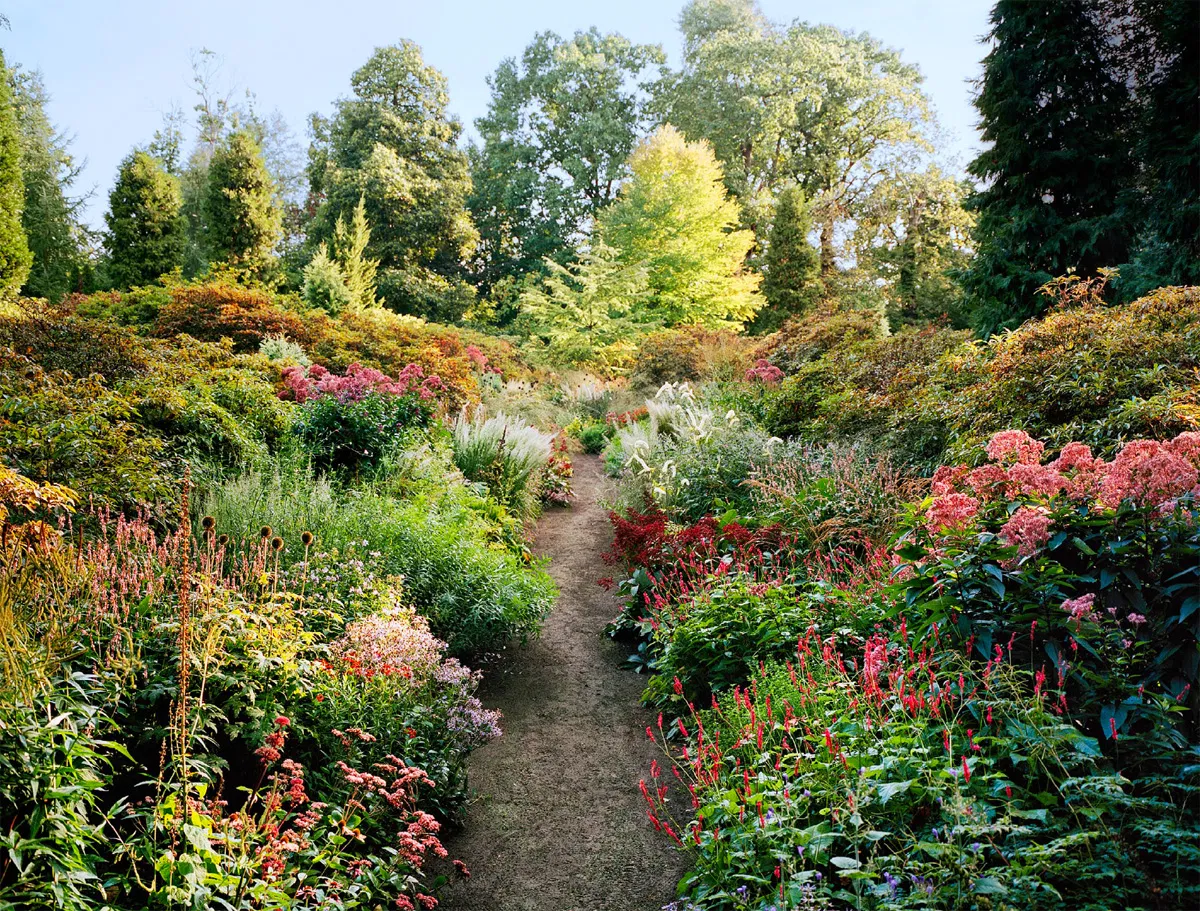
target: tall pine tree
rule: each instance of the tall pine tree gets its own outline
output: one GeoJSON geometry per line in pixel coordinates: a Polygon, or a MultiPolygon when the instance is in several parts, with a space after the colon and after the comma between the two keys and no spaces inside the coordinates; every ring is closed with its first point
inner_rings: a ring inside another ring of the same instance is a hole
{"type": "Polygon", "coordinates": [[[766,254],[762,292],[769,306],[761,311],[755,323],[755,328],[770,331],[787,317],[801,312],[811,304],[819,293],[818,283],[820,260],[818,252],[808,241],[811,225],[809,210],[802,188],[792,187],[783,191],[778,199],[766,254]]]}
{"type": "Polygon", "coordinates": [[[991,145],[972,162],[968,170],[986,186],[969,200],[969,207],[977,211],[976,258],[964,277],[964,286],[973,300],[973,322],[984,334],[1013,326],[1039,311],[1044,304],[1036,290],[1050,278],[1072,271],[1085,276],[1126,261],[1130,230],[1121,210],[1122,189],[1130,184],[1131,165],[1126,138],[1119,133],[1128,115],[1128,91],[1105,64],[1105,37],[1097,21],[1094,3],[1080,0],[1045,2],[998,0],[991,15],[993,48],[984,61],[984,72],[976,105],[981,115],[983,139],[991,145]]]}
{"type": "Polygon", "coordinates": [[[225,262],[260,278],[271,261],[273,251],[281,236],[282,228],[281,211],[275,196],[274,184],[265,164],[260,147],[248,131],[239,130],[232,133],[213,155],[208,170],[208,182],[204,203],[206,249],[212,262],[225,262]]]}
{"type": "Polygon", "coordinates": [[[122,162],[116,183],[110,195],[110,208],[106,218],[108,228],[105,243],[109,255],[108,272],[109,283],[117,289],[150,283],[182,264],[186,231],[186,225],[181,215],[182,199],[178,181],[166,173],[158,161],[143,150],[134,152],[122,162]]]}
{"type": "Polygon", "coordinates": [[[10,74],[0,51],[0,295],[10,297],[16,294],[25,282],[30,272],[32,257],[22,223],[22,215],[25,191],[21,168],[21,146],[17,119],[10,84],[10,74]]]}

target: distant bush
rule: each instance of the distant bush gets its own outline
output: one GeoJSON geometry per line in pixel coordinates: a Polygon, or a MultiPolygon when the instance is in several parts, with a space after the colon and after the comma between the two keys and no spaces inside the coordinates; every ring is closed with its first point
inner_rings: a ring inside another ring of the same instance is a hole
{"type": "Polygon", "coordinates": [[[194,285],[185,284],[170,287],[170,302],[161,307],[152,330],[154,335],[167,338],[186,333],[196,339],[215,342],[227,337],[233,341],[234,351],[240,353],[257,351],[263,340],[270,336],[282,335],[303,342],[308,338],[304,322],[294,313],[281,308],[267,293],[224,283],[214,283],[194,285]]]}
{"type": "Polygon", "coordinates": [[[751,365],[753,341],[726,331],[710,330],[697,327],[685,327],[651,333],[641,340],[630,371],[632,381],[640,386],[657,387],[665,383],[694,382],[705,380],[740,380],[751,365]]]}
{"type": "Polygon", "coordinates": [[[1069,299],[1045,317],[984,343],[964,341],[962,333],[932,329],[902,332],[892,337],[836,346],[791,368],[790,375],[768,399],[767,427],[775,434],[812,440],[851,439],[891,447],[900,457],[932,467],[947,454],[954,459],[976,451],[993,433],[1011,427],[1021,427],[1054,447],[1081,440],[1107,456],[1123,441],[1137,437],[1163,439],[1200,426],[1200,403],[1194,374],[1200,367],[1200,288],[1165,288],[1125,306],[1108,307],[1093,295],[1069,299]]]}

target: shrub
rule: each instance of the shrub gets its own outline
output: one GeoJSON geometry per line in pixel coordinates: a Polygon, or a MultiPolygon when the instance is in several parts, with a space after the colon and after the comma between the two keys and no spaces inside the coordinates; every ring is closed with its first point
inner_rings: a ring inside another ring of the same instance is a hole
{"type": "Polygon", "coordinates": [[[820,359],[829,352],[861,342],[878,339],[884,335],[884,321],[880,314],[872,310],[842,309],[834,303],[826,303],[801,316],[789,318],[778,332],[769,337],[757,354],[788,374],[794,373],[804,365],[820,359]]]}
{"type": "Polygon", "coordinates": [[[305,342],[308,338],[306,326],[297,315],[280,308],[266,292],[244,288],[221,282],[196,285],[184,284],[170,287],[170,301],[160,309],[152,331],[158,337],[170,338],[179,334],[186,334],[200,340],[217,342],[224,338],[231,338],[235,352],[255,352],[267,336],[282,335],[305,342]]]}
{"type": "Polygon", "coordinates": [[[1198,677],[1196,656],[1200,642],[1200,538],[1197,534],[1197,469],[1200,465],[1200,434],[1187,433],[1167,443],[1132,441],[1110,463],[1094,458],[1085,444],[1069,443],[1054,461],[1042,463],[1043,444],[1019,430],[997,434],[986,448],[989,462],[973,470],[961,465],[943,467],[934,475],[933,494],[909,519],[901,551],[911,576],[901,584],[906,608],[922,628],[938,624],[989,657],[996,648],[1015,641],[1015,656],[1056,674],[1070,700],[1069,709],[1093,736],[1111,741],[1130,730],[1178,743],[1172,724],[1140,695],[1160,691],[1195,708],[1198,677]]]}
{"type": "Polygon", "coordinates": [[[729,332],[692,327],[686,327],[650,333],[641,341],[630,371],[633,382],[641,386],[658,387],[665,383],[694,382],[707,379],[726,380],[740,379],[749,366],[751,342],[729,332]]]}
{"type": "Polygon", "coordinates": [[[393,379],[374,369],[352,363],[343,376],[331,373],[319,365],[286,368],[283,372],[284,389],[281,395],[303,404],[303,410],[295,425],[296,435],[319,466],[352,469],[377,465],[386,454],[402,444],[406,430],[427,426],[438,404],[436,396],[444,387],[439,376],[426,376],[418,365],[408,365],[393,379]]]}
{"type": "Polygon", "coordinates": [[[307,367],[312,364],[302,346],[282,335],[274,335],[265,337],[259,347],[259,353],[270,361],[287,366],[294,366],[307,367]]]}
{"type": "Polygon", "coordinates": [[[585,452],[589,454],[597,454],[603,451],[607,444],[610,436],[610,429],[608,425],[601,423],[593,423],[584,426],[579,433],[579,440],[585,452]]]}

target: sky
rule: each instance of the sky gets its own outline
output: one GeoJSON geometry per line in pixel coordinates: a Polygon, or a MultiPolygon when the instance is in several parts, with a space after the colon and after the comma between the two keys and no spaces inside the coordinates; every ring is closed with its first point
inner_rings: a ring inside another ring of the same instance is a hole
{"type": "MultiPolygon", "coordinates": [[[[3,7],[12,28],[0,32],[0,44],[9,63],[41,71],[50,97],[49,115],[57,127],[73,137],[72,154],[86,161],[76,191],[93,190],[86,221],[101,228],[108,195],[120,161],[135,146],[147,144],[170,108],[192,106],[190,52],[207,47],[222,57],[221,79],[243,91],[254,91],[258,111],[279,110],[303,142],[307,115],[314,111],[328,113],[333,101],[349,92],[349,77],[377,47],[407,38],[421,45],[426,61],[442,71],[448,79],[451,111],[468,127],[486,110],[490,94],[486,80],[504,58],[519,55],[537,32],[551,30],[565,36],[594,25],[604,32],[617,31],[636,42],[660,44],[676,66],[682,49],[676,21],[685,0],[606,0],[602,4],[556,0],[337,0],[317,3],[306,0],[139,0],[9,0],[3,7]]],[[[944,152],[951,166],[964,167],[979,147],[971,83],[979,75],[990,0],[759,0],[763,12],[774,21],[803,20],[871,34],[920,68],[944,132],[944,152]]]]}

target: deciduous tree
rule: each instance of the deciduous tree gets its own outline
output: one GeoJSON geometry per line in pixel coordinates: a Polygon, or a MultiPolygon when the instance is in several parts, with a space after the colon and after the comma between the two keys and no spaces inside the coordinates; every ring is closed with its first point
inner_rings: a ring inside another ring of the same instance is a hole
{"type": "Polygon", "coordinates": [[[0,295],[8,296],[15,295],[25,282],[30,272],[32,257],[22,223],[25,189],[21,168],[21,142],[17,118],[13,102],[9,70],[0,51],[0,295]]]}

